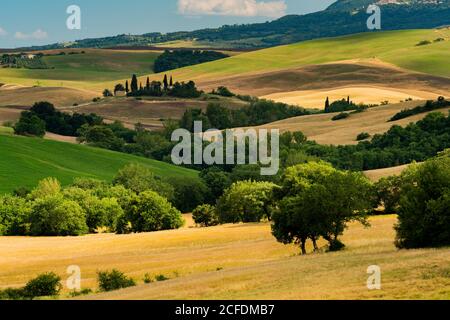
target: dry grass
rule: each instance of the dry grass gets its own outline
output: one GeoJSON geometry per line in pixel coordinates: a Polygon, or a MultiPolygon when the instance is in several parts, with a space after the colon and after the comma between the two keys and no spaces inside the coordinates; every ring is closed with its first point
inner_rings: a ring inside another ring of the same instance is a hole
{"type": "Polygon", "coordinates": [[[364,172],[364,173],[370,180],[375,182],[381,180],[379,179],[384,178],[392,176],[396,176],[400,175],[403,171],[409,167],[409,165],[404,165],[400,166],[382,169],[370,170],[364,172]]]}
{"type": "Polygon", "coordinates": [[[209,103],[221,102],[221,104],[230,108],[239,108],[247,104],[237,99],[220,98],[220,101],[212,100],[190,99],[180,99],[166,98],[162,99],[156,98],[143,98],[138,100],[135,98],[123,98],[110,98],[104,99],[97,103],[92,103],[75,107],[62,108],[63,111],[85,113],[95,113],[110,121],[118,120],[124,123],[127,127],[134,128],[135,123],[140,123],[151,129],[157,129],[163,126],[162,120],[169,119],[180,119],[188,108],[194,108],[206,110],[209,103]]]}
{"type": "Polygon", "coordinates": [[[347,250],[338,253],[316,254],[298,257],[298,248],[277,243],[270,233],[270,224],[228,225],[202,229],[192,228],[145,234],[119,236],[107,234],[73,238],[0,238],[0,248],[2,252],[0,259],[0,286],[20,286],[40,272],[55,271],[65,279],[68,265],[79,265],[82,271],[83,287],[95,288],[95,271],[117,268],[138,280],[138,287],[85,297],[89,299],[385,299],[393,298],[398,299],[446,299],[450,298],[450,280],[448,276],[450,257],[448,249],[399,251],[393,246],[395,215],[371,218],[372,227],[368,229],[354,223],[342,238],[347,245],[347,250]],[[365,285],[368,276],[366,272],[368,265],[378,264],[382,270],[383,289],[379,291],[368,291],[365,285]],[[144,285],[142,279],[147,272],[152,275],[163,274],[173,279],[165,282],[144,285]]]}
{"type": "Polygon", "coordinates": [[[321,109],[324,107],[327,96],[331,101],[335,101],[350,98],[354,103],[375,104],[379,104],[385,101],[392,103],[400,103],[408,99],[419,100],[436,100],[440,94],[417,90],[410,90],[381,87],[355,86],[353,87],[346,87],[327,90],[312,90],[296,91],[272,94],[262,97],[267,99],[288,104],[302,106],[308,108],[314,108],[321,109]]]}
{"type": "MultiPolygon", "coordinates": [[[[226,86],[236,93],[265,96],[273,94],[278,98],[296,91],[307,91],[311,94],[342,88],[361,87],[372,87],[388,88],[397,93],[393,96],[397,98],[399,94],[414,95],[415,91],[420,98],[424,92],[428,95],[447,94],[450,90],[450,79],[446,78],[413,72],[382,62],[377,59],[354,59],[351,60],[299,67],[294,67],[286,70],[254,72],[249,75],[233,75],[211,79],[200,80],[198,83],[203,89],[208,90],[222,85],[226,86]]],[[[323,99],[317,105],[322,108],[327,95],[323,95],[323,99]]],[[[373,100],[378,104],[382,99],[383,95],[373,100]]],[[[349,92],[343,92],[345,98],[349,95],[355,96],[349,92]]],[[[304,102],[300,101],[300,105],[308,107],[304,102]]]]}
{"type": "Polygon", "coordinates": [[[92,100],[97,94],[89,91],[60,87],[32,87],[10,86],[3,87],[0,87],[0,106],[32,106],[35,102],[42,101],[48,101],[58,106],[70,106],[75,103],[80,104],[85,103],[92,100]]]}
{"type": "MultiPolygon", "coordinates": [[[[278,129],[282,132],[291,131],[301,131],[307,136],[309,140],[313,140],[321,144],[344,145],[357,144],[356,138],[359,133],[366,132],[372,135],[386,132],[394,125],[405,126],[412,122],[416,122],[425,117],[427,113],[420,114],[397,121],[393,122],[387,122],[390,118],[400,111],[406,108],[412,108],[425,102],[412,101],[414,102],[408,102],[371,108],[366,111],[361,113],[353,114],[347,119],[336,121],[330,120],[337,114],[320,114],[308,116],[304,116],[292,118],[256,127],[256,129],[278,129]]],[[[449,108],[445,108],[438,111],[446,114],[448,113],[449,108]]]]}

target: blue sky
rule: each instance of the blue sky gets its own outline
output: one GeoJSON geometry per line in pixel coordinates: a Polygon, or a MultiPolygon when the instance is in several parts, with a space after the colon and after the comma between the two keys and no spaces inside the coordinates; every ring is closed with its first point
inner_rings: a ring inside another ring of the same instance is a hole
{"type": "Polygon", "coordinates": [[[108,36],[125,33],[140,34],[151,32],[167,32],[184,30],[188,31],[208,27],[216,27],[226,24],[262,22],[274,19],[285,14],[303,14],[321,10],[325,8],[336,0],[158,0],[134,0],[130,1],[122,0],[38,0],[23,0],[21,1],[3,1],[0,10],[0,48],[8,48],[52,43],[86,38],[108,36]],[[67,30],[66,21],[69,16],[66,12],[69,5],[78,5],[81,10],[81,30],[67,30]]]}

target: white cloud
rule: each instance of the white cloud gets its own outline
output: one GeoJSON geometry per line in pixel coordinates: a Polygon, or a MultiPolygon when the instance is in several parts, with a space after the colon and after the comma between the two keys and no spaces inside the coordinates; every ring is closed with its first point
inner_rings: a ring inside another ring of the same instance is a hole
{"type": "Polygon", "coordinates": [[[21,32],[16,32],[14,36],[17,39],[22,40],[31,39],[40,40],[48,38],[48,33],[40,29],[37,29],[37,30],[30,34],[26,34],[21,32]]]}
{"type": "Polygon", "coordinates": [[[178,9],[180,14],[187,15],[212,15],[235,16],[243,16],[247,17],[262,16],[274,18],[280,17],[286,14],[287,5],[286,5],[285,0],[268,1],[246,0],[178,0],[178,9]]]}
{"type": "Polygon", "coordinates": [[[0,36],[5,36],[9,33],[5,32],[7,31],[5,30],[4,29],[0,27],[0,36]]]}

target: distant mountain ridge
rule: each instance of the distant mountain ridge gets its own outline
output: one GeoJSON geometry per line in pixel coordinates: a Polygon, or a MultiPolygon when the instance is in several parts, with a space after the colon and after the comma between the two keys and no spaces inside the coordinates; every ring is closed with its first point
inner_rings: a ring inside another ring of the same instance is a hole
{"type": "Polygon", "coordinates": [[[205,29],[188,32],[175,32],[166,34],[158,33],[149,33],[141,35],[123,35],[101,38],[80,40],[69,43],[59,43],[46,46],[23,48],[21,50],[39,50],[65,48],[100,48],[120,46],[142,46],[153,45],[163,42],[181,40],[196,40],[204,46],[209,46],[221,48],[263,48],[326,37],[332,37],[364,32],[369,32],[366,22],[369,16],[366,12],[367,7],[371,4],[379,5],[382,10],[382,30],[421,29],[433,28],[450,24],[450,0],[338,0],[325,10],[305,15],[289,15],[270,22],[244,25],[228,25],[215,29],[205,29]]]}

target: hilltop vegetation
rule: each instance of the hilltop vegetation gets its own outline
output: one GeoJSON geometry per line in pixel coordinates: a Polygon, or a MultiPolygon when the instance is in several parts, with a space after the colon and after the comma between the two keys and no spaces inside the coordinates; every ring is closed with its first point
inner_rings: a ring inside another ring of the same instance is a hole
{"type": "Polygon", "coordinates": [[[154,71],[157,73],[189,66],[217,60],[230,57],[224,53],[212,51],[188,50],[177,50],[171,51],[167,50],[156,59],[154,66],[154,71]]]}
{"type": "MultiPolygon", "coordinates": [[[[369,16],[366,11],[368,5],[375,2],[371,0],[339,0],[328,8],[322,11],[305,15],[289,15],[270,22],[241,25],[226,25],[216,29],[212,28],[186,32],[177,32],[164,34],[158,33],[151,33],[140,35],[121,35],[103,38],[80,40],[72,43],[70,47],[77,48],[128,46],[142,46],[171,41],[196,39],[198,43],[204,46],[212,46],[242,48],[266,47],[292,43],[324,37],[331,37],[362,32],[367,32],[366,22],[369,16]]],[[[412,2],[399,1],[393,4],[386,4],[382,5],[383,15],[383,30],[389,30],[432,28],[450,24],[450,2],[446,0],[435,3],[431,3],[421,0],[416,0],[412,2]]],[[[46,46],[30,48],[39,50],[61,48],[63,44],[54,44],[46,46]]]]}

